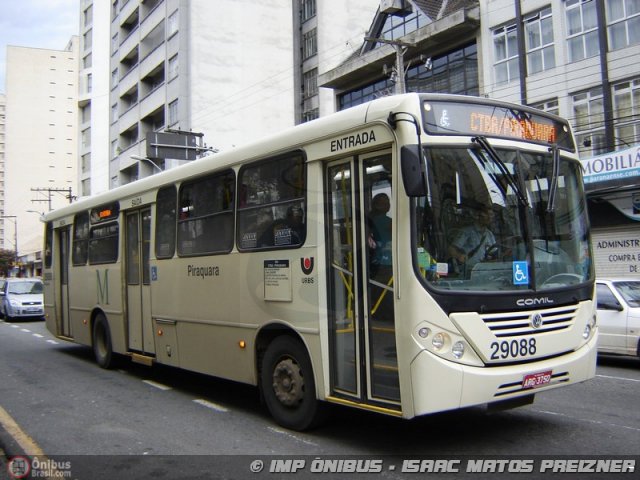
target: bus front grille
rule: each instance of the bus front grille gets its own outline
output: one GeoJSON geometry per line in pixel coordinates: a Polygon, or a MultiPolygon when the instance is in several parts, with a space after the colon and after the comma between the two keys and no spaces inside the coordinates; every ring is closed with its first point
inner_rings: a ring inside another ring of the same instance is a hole
{"type": "Polygon", "coordinates": [[[490,314],[482,315],[482,318],[485,324],[494,335],[499,338],[503,337],[528,336],[569,329],[574,324],[578,306],[569,306],[550,309],[515,313],[490,314]],[[535,318],[538,314],[539,318],[535,318]]]}

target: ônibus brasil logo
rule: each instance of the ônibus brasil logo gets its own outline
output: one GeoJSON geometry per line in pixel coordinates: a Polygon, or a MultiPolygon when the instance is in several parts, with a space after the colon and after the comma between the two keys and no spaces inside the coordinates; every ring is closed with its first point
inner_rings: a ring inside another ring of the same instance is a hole
{"type": "Polygon", "coordinates": [[[28,458],[20,456],[14,456],[8,463],[8,472],[13,478],[20,479],[26,478],[31,472],[31,466],[30,461],[28,458]]]}

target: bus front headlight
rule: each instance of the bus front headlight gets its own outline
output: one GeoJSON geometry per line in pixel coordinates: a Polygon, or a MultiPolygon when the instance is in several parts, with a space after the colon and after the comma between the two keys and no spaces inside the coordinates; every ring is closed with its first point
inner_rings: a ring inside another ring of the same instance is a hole
{"type": "Polygon", "coordinates": [[[455,358],[460,359],[464,354],[465,349],[465,345],[463,341],[459,341],[455,342],[452,348],[452,353],[455,358]]]}
{"type": "Polygon", "coordinates": [[[438,350],[442,349],[445,345],[448,338],[447,334],[442,332],[438,332],[440,333],[435,334],[432,340],[432,344],[435,349],[438,350]]]}

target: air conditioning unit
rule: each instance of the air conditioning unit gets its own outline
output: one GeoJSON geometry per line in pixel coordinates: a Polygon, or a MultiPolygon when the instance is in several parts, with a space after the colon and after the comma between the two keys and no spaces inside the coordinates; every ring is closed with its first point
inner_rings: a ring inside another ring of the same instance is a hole
{"type": "Polygon", "coordinates": [[[392,15],[405,16],[411,13],[412,9],[411,5],[408,1],[404,0],[380,0],[380,12],[383,13],[392,15]]]}

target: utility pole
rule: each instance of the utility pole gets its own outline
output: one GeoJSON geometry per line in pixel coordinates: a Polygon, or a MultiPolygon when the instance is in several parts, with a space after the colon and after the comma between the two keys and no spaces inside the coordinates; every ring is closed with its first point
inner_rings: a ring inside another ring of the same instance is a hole
{"type": "Polygon", "coordinates": [[[377,42],[391,45],[394,47],[396,58],[396,63],[395,68],[396,74],[395,93],[398,94],[406,93],[406,87],[405,78],[404,55],[409,47],[415,47],[416,43],[405,42],[397,40],[390,40],[382,38],[365,37],[365,41],[377,42]]]}
{"type": "Polygon", "coordinates": [[[44,199],[32,199],[31,202],[44,202],[48,203],[48,211],[52,211],[52,194],[57,193],[61,194],[66,193],[65,197],[69,200],[69,204],[73,202],[72,188],[70,187],[65,189],[57,188],[31,188],[31,192],[46,193],[48,198],[44,199]]]}

